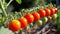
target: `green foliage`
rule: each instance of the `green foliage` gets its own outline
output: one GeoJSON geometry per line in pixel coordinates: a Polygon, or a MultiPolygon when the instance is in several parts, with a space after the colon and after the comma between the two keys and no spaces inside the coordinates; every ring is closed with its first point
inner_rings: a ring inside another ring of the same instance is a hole
{"type": "Polygon", "coordinates": [[[47,4],[51,3],[56,4],[56,0],[44,0],[46,3],[47,4]]]}
{"type": "MultiPolygon", "coordinates": [[[[41,4],[42,4],[42,0],[35,0],[34,2],[33,0],[33,5],[37,6],[41,4]]],[[[44,3],[44,2],[43,1],[43,3],[44,3]]]]}
{"type": "Polygon", "coordinates": [[[38,5],[42,3],[41,0],[35,0],[34,4],[37,6],[38,5]]]}
{"type": "Polygon", "coordinates": [[[57,7],[59,7],[58,10],[58,17],[55,21],[59,30],[60,30],[60,6],[57,7]]]}
{"type": "Polygon", "coordinates": [[[0,13],[2,13],[2,10],[0,8],[0,13]]]}
{"type": "Polygon", "coordinates": [[[16,3],[17,1],[20,5],[22,2],[21,0],[16,0],[16,3]]]}
{"type": "Polygon", "coordinates": [[[0,30],[0,34],[15,34],[7,28],[1,27],[0,30]]]}

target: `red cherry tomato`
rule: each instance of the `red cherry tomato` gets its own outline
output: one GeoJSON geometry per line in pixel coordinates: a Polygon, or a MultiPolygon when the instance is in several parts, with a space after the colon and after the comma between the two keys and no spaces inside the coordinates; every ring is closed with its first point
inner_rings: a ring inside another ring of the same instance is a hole
{"type": "Polygon", "coordinates": [[[55,9],[51,8],[50,7],[51,13],[51,15],[55,14],[55,9]]]}
{"type": "Polygon", "coordinates": [[[57,13],[58,9],[57,8],[53,8],[55,9],[55,15],[57,13]]]}
{"type": "Polygon", "coordinates": [[[46,13],[45,10],[41,9],[37,11],[39,12],[37,13],[39,13],[41,18],[45,17],[46,13]]]}
{"type": "Polygon", "coordinates": [[[14,20],[10,21],[9,25],[9,29],[13,31],[14,32],[18,31],[19,29],[20,31],[21,26],[20,22],[17,20],[14,20]]]}
{"type": "Polygon", "coordinates": [[[20,18],[19,19],[19,20],[21,24],[21,28],[27,27],[28,23],[26,18],[22,17],[20,18]]]}
{"type": "Polygon", "coordinates": [[[40,17],[39,13],[35,12],[32,13],[32,14],[34,17],[34,22],[38,21],[40,18],[40,17]]]}
{"type": "Polygon", "coordinates": [[[50,16],[51,14],[51,13],[50,9],[46,8],[45,10],[46,12],[46,16],[50,16]]]}
{"type": "Polygon", "coordinates": [[[33,22],[34,20],[34,19],[33,15],[29,14],[26,14],[24,17],[26,18],[29,24],[33,22]]]}

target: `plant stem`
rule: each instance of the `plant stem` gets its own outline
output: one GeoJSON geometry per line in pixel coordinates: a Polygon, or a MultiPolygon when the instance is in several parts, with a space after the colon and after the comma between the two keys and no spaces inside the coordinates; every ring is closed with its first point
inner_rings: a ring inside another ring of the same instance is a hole
{"type": "Polygon", "coordinates": [[[10,0],[7,5],[6,8],[8,7],[13,0],[10,0]]]}
{"type": "Polygon", "coordinates": [[[1,7],[3,15],[6,17],[7,17],[7,13],[6,12],[3,4],[1,0],[0,1],[1,7]]]}

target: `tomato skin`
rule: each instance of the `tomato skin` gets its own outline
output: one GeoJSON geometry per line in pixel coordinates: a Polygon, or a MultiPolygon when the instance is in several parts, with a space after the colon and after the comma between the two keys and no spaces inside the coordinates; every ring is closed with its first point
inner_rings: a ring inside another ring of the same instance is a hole
{"type": "Polygon", "coordinates": [[[22,17],[20,18],[19,19],[19,20],[21,24],[21,28],[23,28],[27,27],[28,23],[26,18],[22,17]]]}
{"type": "Polygon", "coordinates": [[[17,20],[14,20],[10,21],[9,25],[9,29],[13,31],[14,32],[18,31],[19,29],[20,31],[21,26],[20,22],[17,20]]]}
{"type": "Polygon", "coordinates": [[[33,22],[34,20],[34,18],[32,14],[26,14],[24,17],[26,18],[29,24],[33,22]]]}
{"type": "Polygon", "coordinates": [[[49,20],[47,19],[49,18],[45,17],[43,19],[42,18],[43,24],[47,22],[49,20]]]}
{"type": "Polygon", "coordinates": [[[43,21],[42,20],[38,20],[36,23],[39,27],[43,24],[43,21]]]}
{"type": "Polygon", "coordinates": [[[56,19],[58,17],[57,14],[55,14],[51,16],[53,17],[51,18],[56,19]]]}
{"type": "Polygon", "coordinates": [[[45,10],[41,9],[37,11],[39,12],[37,13],[39,13],[41,18],[45,17],[46,13],[45,10]]]}
{"type": "Polygon", "coordinates": [[[58,9],[57,8],[53,8],[55,9],[55,15],[57,13],[58,9]]]}
{"type": "Polygon", "coordinates": [[[50,7],[51,13],[51,15],[55,14],[55,9],[51,8],[50,7]]]}
{"type": "Polygon", "coordinates": [[[39,13],[35,12],[32,13],[32,14],[34,17],[34,22],[38,21],[40,18],[40,17],[39,13]]]}
{"type": "Polygon", "coordinates": [[[46,12],[46,16],[50,16],[51,14],[51,13],[50,9],[46,8],[45,10],[46,12]]]}

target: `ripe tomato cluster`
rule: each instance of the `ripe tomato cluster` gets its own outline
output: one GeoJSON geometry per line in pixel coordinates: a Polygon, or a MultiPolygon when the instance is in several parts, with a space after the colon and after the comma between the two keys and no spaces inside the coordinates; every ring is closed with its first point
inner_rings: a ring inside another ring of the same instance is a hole
{"type": "Polygon", "coordinates": [[[10,21],[9,25],[9,29],[13,31],[14,32],[20,30],[22,28],[28,27],[27,26],[27,25],[37,21],[41,18],[46,17],[44,16],[49,16],[57,13],[57,8],[46,8],[44,9],[40,9],[36,12],[32,12],[32,14],[27,14],[23,17],[19,18],[18,20],[14,20],[10,21]]]}

